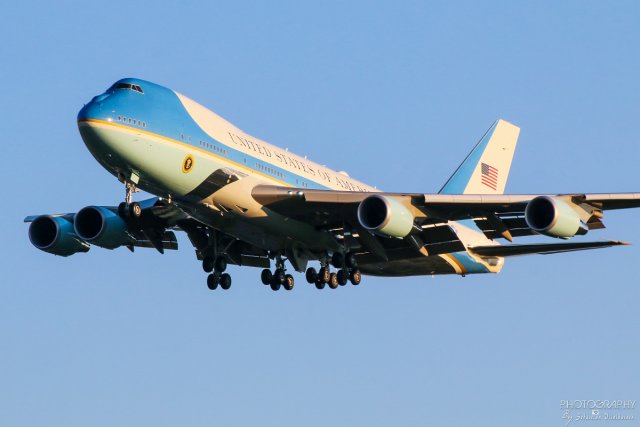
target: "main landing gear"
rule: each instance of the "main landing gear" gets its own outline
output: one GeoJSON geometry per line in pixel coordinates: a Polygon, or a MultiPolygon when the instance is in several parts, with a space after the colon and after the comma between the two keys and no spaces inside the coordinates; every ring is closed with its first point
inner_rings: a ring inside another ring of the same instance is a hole
{"type": "Polygon", "coordinates": [[[331,289],[335,289],[339,286],[345,286],[349,280],[354,285],[360,284],[362,277],[361,271],[357,268],[357,264],[355,256],[351,253],[344,254],[337,252],[332,255],[331,265],[340,269],[335,273],[331,272],[327,260],[321,261],[321,267],[319,271],[312,267],[308,268],[305,275],[307,282],[315,285],[317,289],[323,289],[327,284],[331,289]]]}
{"type": "MultiPolygon", "coordinates": [[[[333,290],[350,282],[354,285],[359,285],[363,277],[352,254],[335,253],[331,258],[330,263],[328,258],[321,260],[321,267],[319,271],[312,267],[306,270],[305,279],[311,284],[315,284],[317,289],[323,289],[326,285],[333,290]],[[331,266],[338,268],[337,272],[331,272],[331,266]]],[[[203,270],[209,274],[207,278],[207,287],[213,291],[219,287],[226,290],[230,288],[232,280],[230,275],[225,272],[227,265],[227,260],[224,255],[213,256],[204,256],[202,263],[203,270]]],[[[285,261],[279,256],[276,260],[275,270],[265,269],[261,271],[261,280],[263,284],[270,287],[274,292],[283,288],[289,291],[293,289],[295,284],[294,277],[286,272],[285,261]]]]}
{"type": "Polygon", "coordinates": [[[261,280],[264,285],[269,285],[273,291],[277,291],[282,287],[287,290],[292,290],[295,284],[294,277],[290,274],[286,274],[286,270],[284,262],[281,258],[278,258],[276,262],[276,268],[274,272],[268,269],[264,269],[261,274],[261,280]]]}
{"type": "Polygon", "coordinates": [[[230,288],[232,281],[231,277],[228,273],[224,273],[227,266],[226,258],[219,256],[215,258],[205,257],[202,263],[203,269],[206,273],[210,273],[207,277],[207,285],[210,290],[215,290],[219,285],[222,289],[226,290],[230,288]]]}

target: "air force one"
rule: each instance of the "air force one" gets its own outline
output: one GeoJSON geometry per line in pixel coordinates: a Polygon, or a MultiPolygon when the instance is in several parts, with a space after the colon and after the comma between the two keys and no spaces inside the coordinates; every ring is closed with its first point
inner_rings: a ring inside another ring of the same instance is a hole
{"type": "Polygon", "coordinates": [[[517,244],[499,244],[500,239],[512,242],[515,237],[538,235],[567,239],[603,227],[603,211],[640,207],[640,193],[520,195],[503,195],[520,129],[501,119],[492,125],[437,194],[385,193],[354,179],[344,172],[337,172],[249,135],[184,95],[148,81],[126,77],[86,104],[79,112],[77,121],[82,140],[98,162],[125,185],[125,199],[117,206],[87,206],[75,213],[28,216],[30,242],[40,250],[64,257],[89,250],[92,244],[106,249],[145,247],[163,251],[178,248],[175,230],[185,231],[207,276],[207,285],[211,289],[231,287],[231,277],[226,271],[228,264],[262,268],[261,282],[274,290],[294,288],[294,277],[287,273],[287,263],[319,289],[361,283],[362,275],[389,276],[494,273],[501,271],[506,257],[530,254],[546,254],[623,245],[622,241],[591,241],[517,244]],[[134,203],[133,196],[138,189],[154,194],[153,198],[134,203]],[[318,262],[319,270],[308,264],[318,262]]]}

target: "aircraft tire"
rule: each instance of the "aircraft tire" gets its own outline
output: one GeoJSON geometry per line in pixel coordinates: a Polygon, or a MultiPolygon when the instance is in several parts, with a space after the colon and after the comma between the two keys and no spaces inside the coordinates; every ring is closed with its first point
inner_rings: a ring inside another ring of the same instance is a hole
{"type": "Polygon", "coordinates": [[[339,285],[337,275],[336,273],[330,273],[330,279],[328,285],[331,289],[336,289],[339,285]]]}
{"type": "Polygon", "coordinates": [[[268,269],[263,269],[261,273],[261,280],[264,285],[270,285],[273,279],[273,273],[268,269]]]}
{"type": "Polygon", "coordinates": [[[227,273],[223,273],[220,277],[220,287],[225,290],[229,289],[232,283],[232,281],[231,276],[227,273]]]}
{"type": "Polygon", "coordinates": [[[125,202],[121,202],[118,206],[118,214],[121,218],[126,219],[128,218],[128,213],[127,209],[126,204],[125,202]]]}
{"type": "Polygon", "coordinates": [[[140,217],[142,213],[142,209],[139,203],[135,202],[134,202],[129,205],[129,214],[130,218],[140,218],[140,217]]]}
{"type": "Polygon", "coordinates": [[[360,271],[361,270],[355,269],[351,271],[349,279],[353,285],[358,285],[361,283],[362,275],[360,271]]]}
{"type": "Polygon", "coordinates": [[[289,274],[286,274],[285,277],[285,281],[283,285],[284,288],[289,291],[293,289],[295,281],[293,276],[289,274]]]}
{"type": "Polygon", "coordinates": [[[318,278],[318,273],[315,268],[311,267],[310,267],[306,270],[305,277],[308,283],[312,284],[316,282],[318,278]]]}
{"type": "Polygon", "coordinates": [[[330,281],[330,270],[326,267],[322,267],[319,272],[319,280],[326,284],[327,283],[330,281]]]}
{"type": "Polygon", "coordinates": [[[275,280],[271,282],[270,286],[273,291],[278,291],[280,289],[281,285],[281,283],[275,280]]]}
{"type": "Polygon", "coordinates": [[[204,257],[204,259],[202,261],[202,267],[205,273],[210,273],[213,271],[214,267],[214,262],[212,258],[208,257],[204,257]]]}
{"type": "Polygon", "coordinates": [[[357,261],[354,254],[351,252],[350,252],[346,255],[345,259],[345,263],[346,267],[350,268],[354,268],[357,267],[357,261]]]}
{"type": "Polygon", "coordinates": [[[315,285],[317,289],[323,289],[325,286],[325,282],[320,280],[316,280],[315,285]]]}

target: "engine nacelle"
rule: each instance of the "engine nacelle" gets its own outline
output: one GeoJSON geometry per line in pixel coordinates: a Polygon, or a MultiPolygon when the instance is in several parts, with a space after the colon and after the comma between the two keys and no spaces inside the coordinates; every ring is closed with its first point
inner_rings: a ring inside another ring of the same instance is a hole
{"type": "Polygon", "coordinates": [[[32,244],[37,248],[46,252],[61,256],[68,256],[78,252],[88,252],[91,246],[79,239],[74,233],[74,229],[72,223],[63,217],[56,217],[48,215],[41,215],[34,219],[29,226],[29,238],[32,244]]]}
{"type": "Polygon", "coordinates": [[[540,233],[553,237],[557,237],[566,239],[575,236],[578,232],[582,230],[582,223],[580,218],[576,211],[563,201],[559,199],[547,196],[538,196],[529,202],[525,210],[525,220],[530,228],[540,233]]]}
{"type": "Polygon", "coordinates": [[[80,210],[74,217],[74,226],[75,232],[82,240],[110,250],[133,242],[134,240],[128,231],[128,228],[124,220],[116,213],[107,208],[99,206],[89,206],[80,210]]]}
{"type": "Polygon", "coordinates": [[[414,218],[412,214],[406,207],[396,200],[392,198],[380,195],[371,195],[362,201],[359,206],[357,212],[358,219],[362,227],[375,232],[386,237],[395,237],[399,238],[407,236],[413,228],[414,222],[414,218]]]}

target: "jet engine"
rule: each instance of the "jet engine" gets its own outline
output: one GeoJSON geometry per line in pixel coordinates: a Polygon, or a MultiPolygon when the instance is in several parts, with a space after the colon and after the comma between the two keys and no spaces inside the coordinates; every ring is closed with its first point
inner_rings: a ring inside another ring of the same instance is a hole
{"type": "Polygon", "coordinates": [[[29,238],[32,244],[37,248],[46,252],[61,256],[68,256],[78,252],[85,252],[89,251],[90,247],[87,243],[78,238],[74,233],[73,224],[62,216],[41,215],[34,219],[29,226],[29,238]]]}
{"type": "Polygon", "coordinates": [[[525,219],[528,226],[539,233],[554,237],[566,239],[574,236],[579,233],[584,234],[581,220],[576,211],[563,201],[554,197],[544,196],[539,196],[528,202],[525,211],[525,219]]]}
{"type": "Polygon", "coordinates": [[[357,214],[359,222],[364,228],[386,237],[394,237],[401,238],[407,236],[413,227],[414,223],[414,218],[412,214],[406,207],[396,200],[392,198],[380,195],[371,195],[362,201],[358,207],[357,214]]]}
{"type": "Polygon", "coordinates": [[[128,228],[125,222],[118,214],[107,208],[99,206],[89,206],[80,210],[74,217],[74,226],[75,232],[82,240],[110,250],[135,241],[128,231],[128,228]]]}

